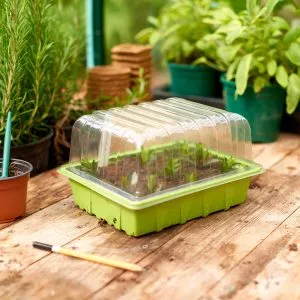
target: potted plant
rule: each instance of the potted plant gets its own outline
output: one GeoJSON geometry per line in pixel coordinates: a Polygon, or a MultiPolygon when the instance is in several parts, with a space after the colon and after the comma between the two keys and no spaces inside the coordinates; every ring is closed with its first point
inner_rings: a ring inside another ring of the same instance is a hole
{"type": "MultiPolygon", "coordinates": [[[[28,183],[31,170],[32,172],[32,165],[25,161],[16,159],[12,159],[10,162],[8,177],[4,178],[0,177],[0,223],[10,222],[19,217],[24,215],[26,210],[27,188],[28,183]]],[[[0,170],[2,170],[2,158],[0,161],[0,170]]]]}
{"type": "Polygon", "coordinates": [[[218,48],[216,59],[226,74],[222,76],[222,80],[227,110],[238,113],[246,117],[250,124],[252,131],[252,142],[271,142],[276,140],[279,134],[280,124],[286,101],[286,108],[289,115],[296,109],[300,96],[300,59],[299,28],[292,28],[283,18],[273,15],[273,10],[281,0],[269,0],[263,5],[257,5],[257,0],[247,0],[247,9],[234,17],[227,25],[223,25],[214,33],[203,38],[202,42],[214,42],[218,48]]]}
{"type": "MultiPolygon", "coordinates": [[[[4,121],[9,110],[13,111],[12,147],[12,157],[20,158],[32,163],[34,168],[33,175],[46,170],[48,166],[49,149],[53,132],[52,125],[55,121],[55,112],[67,102],[70,98],[68,81],[73,80],[74,62],[77,57],[76,40],[69,36],[67,31],[59,26],[54,7],[45,0],[32,0],[11,1],[5,0],[0,9],[1,24],[5,24],[0,31],[0,43],[1,53],[0,72],[1,76],[0,95],[1,100],[0,107],[0,141],[4,134],[4,121]]],[[[4,147],[0,143],[0,148],[4,147]]]]}
{"type": "Polygon", "coordinates": [[[213,32],[216,28],[216,24],[207,22],[210,16],[218,11],[224,22],[234,13],[229,8],[222,6],[215,6],[211,0],[174,0],[168,2],[162,10],[157,18],[151,17],[148,19],[152,26],[143,30],[137,35],[137,39],[141,42],[146,43],[150,43],[153,47],[157,47],[168,64],[171,75],[171,92],[180,95],[189,95],[209,97],[215,96],[218,89],[218,72],[215,67],[215,55],[216,47],[211,44],[202,47],[198,47],[197,42],[201,37],[213,32]]]}

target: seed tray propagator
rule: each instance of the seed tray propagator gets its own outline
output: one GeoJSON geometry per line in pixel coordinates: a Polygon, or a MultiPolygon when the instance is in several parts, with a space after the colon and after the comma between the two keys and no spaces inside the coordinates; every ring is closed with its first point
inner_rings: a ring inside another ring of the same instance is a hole
{"type": "Polygon", "coordinates": [[[138,236],[163,229],[172,225],[184,223],[194,218],[208,215],[213,212],[227,209],[245,201],[251,177],[261,173],[263,167],[251,161],[251,134],[249,124],[243,116],[178,98],[172,98],[143,104],[110,109],[106,111],[96,111],[92,114],[81,117],[73,125],[70,162],[61,168],[60,172],[69,177],[76,203],[81,208],[132,236],[138,236]]]}

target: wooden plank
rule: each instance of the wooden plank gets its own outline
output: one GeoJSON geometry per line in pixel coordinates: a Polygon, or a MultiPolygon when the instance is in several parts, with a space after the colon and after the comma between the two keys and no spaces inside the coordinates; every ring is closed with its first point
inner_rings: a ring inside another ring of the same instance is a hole
{"type": "Polygon", "coordinates": [[[299,254],[300,248],[300,209],[298,209],[274,231],[256,248],[242,260],[210,291],[210,295],[217,298],[226,299],[242,299],[300,299],[300,291],[299,287],[300,277],[300,258],[299,254]]]}
{"type": "Polygon", "coordinates": [[[214,215],[208,218],[198,220],[184,231],[165,244],[157,251],[148,256],[140,262],[144,266],[149,270],[141,276],[124,273],[94,295],[94,299],[110,299],[151,298],[194,299],[203,296],[241,260],[273,231],[300,206],[300,202],[296,200],[295,195],[300,196],[298,188],[300,184],[300,178],[292,178],[271,172],[259,178],[260,194],[260,199],[250,199],[246,204],[226,212],[214,215]]]}
{"type": "Polygon", "coordinates": [[[277,172],[283,174],[293,176],[300,175],[300,147],[299,147],[293,151],[283,160],[274,165],[272,169],[277,172]]]}
{"type": "MultiPolygon", "coordinates": [[[[56,255],[51,255],[45,258],[46,253],[31,248],[31,242],[35,239],[51,243],[64,244],[75,238],[77,234],[81,234],[86,231],[67,233],[76,227],[86,226],[84,222],[75,218],[72,214],[84,216],[90,221],[97,222],[96,218],[89,216],[75,208],[68,198],[39,212],[0,232],[4,244],[1,249],[13,248],[1,255],[3,262],[2,271],[8,270],[12,272],[8,280],[5,272],[4,278],[0,276],[0,298],[8,295],[13,298],[18,298],[18,290],[27,291],[26,287],[30,286],[29,295],[34,291],[43,290],[43,295],[49,295],[55,291],[55,295],[64,297],[66,288],[60,289],[57,280],[58,276],[43,276],[43,274],[52,274],[58,270],[63,273],[61,280],[66,285],[70,285],[69,293],[75,293],[79,297],[88,292],[92,294],[118,276],[122,271],[112,269],[84,262],[75,261],[71,259],[56,255]],[[32,223],[40,224],[45,219],[46,223],[39,228],[38,232],[34,232],[32,223]],[[66,222],[69,226],[64,233],[62,228],[66,222]],[[95,283],[94,278],[99,278],[100,271],[102,280],[95,283]],[[69,206],[61,211],[62,205],[69,206]],[[14,244],[21,244],[14,248],[14,244]],[[34,276],[38,280],[31,280],[34,276]],[[87,289],[78,288],[83,286],[87,289]],[[49,289],[44,289],[45,285],[49,289]]],[[[146,257],[182,231],[192,225],[197,221],[192,221],[184,225],[173,227],[160,233],[151,235],[138,239],[129,237],[107,225],[103,228],[99,227],[69,244],[70,247],[77,247],[82,250],[108,256],[136,262],[146,257]]],[[[260,189],[255,188],[250,191],[251,197],[257,198],[261,193],[260,189]]],[[[222,220],[221,228],[230,221],[232,215],[228,214],[222,220]]],[[[214,219],[207,218],[210,224],[214,223],[214,219]]],[[[211,216],[219,219],[218,214],[211,216]]],[[[255,205],[260,205],[258,200],[255,205]]],[[[26,296],[25,291],[21,296],[26,296]]],[[[213,227],[209,225],[208,230],[213,227]]],[[[92,226],[87,228],[91,230],[92,226]]]]}
{"type": "MultiPolygon", "coordinates": [[[[68,183],[68,179],[64,176],[60,175],[56,170],[52,170],[34,177],[29,181],[26,214],[28,216],[38,211],[70,196],[71,194],[71,189],[68,183]]],[[[0,230],[12,224],[14,223],[7,223],[5,224],[0,224],[0,230]]]]}
{"type": "MultiPolygon", "coordinates": [[[[263,167],[267,169],[270,168],[284,158],[291,152],[296,149],[300,146],[300,136],[298,135],[286,133],[282,133],[279,138],[277,142],[269,144],[259,144],[259,146],[253,145],[254,150],[257,146],[257,156],[255,158],[256,162],[263,165],[263,167]],[[263,149],[260,148],[263,147],[263,149]]],[[[254,152],[255,154],[255,149],[254,152]]]]}
{"type": "MultiPolygon", "coordinates": [[[[48,299],[52,297],[59,299],[79,299],[95,293],[100,287],[105,285],[123,272],[121,270],[95,264],[71,258],[56,254],[51,254],[38,261],[34,264],[23,266],[24,271],[11,273],[8,277],[4,278],[0,276],[0,298],[15,299],[20,299],[36,297],[39,299],[48,299]],[[22,295],[18,292],[22,290],[22,295]]],[[[134,261],[139,260],[148,255],[160,247],[167,241],[192,224],[191,222],[182,226],[177,226],[156,234],[149,235],[142,238],[132,238],[117,230],[108,225],[102,225],[88,232],[83,236],[68,244],[69,247],[83,251],[126,261],[134,261]]],[[[35,259],[46,253],[35,249],[30,249],[31,254],[34,254],[35,259]]],[[[25,253],[26,257],[30,253],[25,253]]],[[[26,261],[28,264],[28,257],[26,261]]]]}
{"type": "Polygon", "coordinates": [[[32,242],[36,240],[48,243],[59,244],[65,244],[94,228],[98,225],[98,220],[82,211],[78,210],[71,197],[50,206],[46,209],[40,211],[0,231],[0,271],[5,273],[0,275],[0,282],[5,276],[7,271],[15,272],[27,267],[36,261],[47,255],[47,252],[37,251],[32,248],[32,242]]]}

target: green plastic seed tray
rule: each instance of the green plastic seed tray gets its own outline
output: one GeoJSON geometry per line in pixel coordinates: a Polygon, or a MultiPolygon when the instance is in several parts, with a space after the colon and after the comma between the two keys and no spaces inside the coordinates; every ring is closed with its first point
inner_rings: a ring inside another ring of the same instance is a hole
{"type": "Polygon", "coordinates": [[[105,111],[97,111],[91,115],[82,117],[76,121],[73,128],[70,163],[61,168],[60,172],[69,178],[76,204],[82,209],[132,236],[138,236],[157,231],[176,224],[181,224],[198,217],[204,217],[213,212],[227,209],[245,201],[251,177],[262,173],[262,167],[249,160],[251,153],[251,136],[248,122],[241,116],[181,99],[172,99],[105,111]]]}

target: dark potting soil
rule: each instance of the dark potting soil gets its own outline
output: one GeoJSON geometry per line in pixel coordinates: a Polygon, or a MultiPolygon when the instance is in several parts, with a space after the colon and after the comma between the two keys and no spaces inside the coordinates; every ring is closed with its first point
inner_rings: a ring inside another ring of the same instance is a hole
{"type": "MultiPolygon", "coordinates": [[[[144,196],[159,191],[180,186],[187,183],[191,183],[199,180],[209,178],[221,174],[221,162],[217,159],[211,159],[195,164],[192,160],[186,159],[179,159],[180,166],[177,171],[170,175],[166,176],[166,167],[168,164],[165,154],[161,155],[157,155],[155,160],[151,161],[146,164],[143,164],[141,158],[138,156],[127,156],[117,161],[111,162],[107,166],[97,170],[96,174],[93,175],[106,182],[137,196],[144,196]],[[150,175],[154,176],[151,183],[150,175]]],[[[175,157],[179,157],[176,154],[175,157]]]]}

